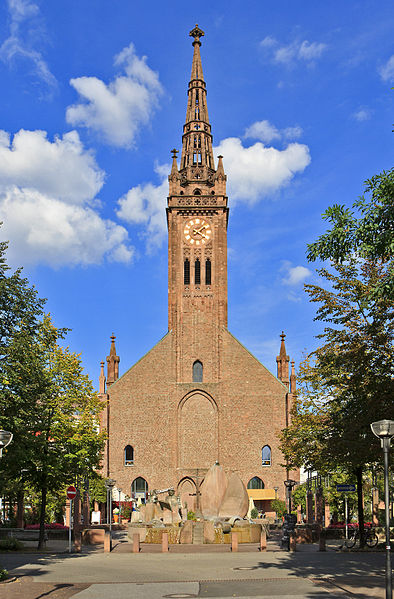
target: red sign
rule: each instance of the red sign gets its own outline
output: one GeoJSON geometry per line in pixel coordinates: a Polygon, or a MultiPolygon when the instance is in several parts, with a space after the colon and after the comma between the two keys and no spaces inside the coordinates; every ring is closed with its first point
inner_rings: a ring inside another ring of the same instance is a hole
{"type": "Polygon", "coordinates": [[[66,494],[67,492],[67,497],[68,499],[73,500],[76,496],[77,492],[75,487],[73,486],[69,486],[67,489],[66,494]]]}

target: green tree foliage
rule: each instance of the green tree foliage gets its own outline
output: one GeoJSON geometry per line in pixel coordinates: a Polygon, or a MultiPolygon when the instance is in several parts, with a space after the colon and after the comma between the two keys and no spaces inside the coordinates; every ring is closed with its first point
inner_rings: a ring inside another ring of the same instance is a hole
{"type": "Polygon", "coordinates": [[[278,518],[282,518],[286,512],[286,505],[284,501],[279,499],[275,499],[271,501],[271,509],[276,513],[277,517],[278,518]]]}
{"type": "Polygon", "coordinates": [[[102,407],[90,380],[83,372],[80,356],[59,345],[67,331],[54,327],[49,316],[42,316],[43,301],[37,299],[36,291],[29,287],[26,280],[20,278],[19,272],[7,277],[3,246],[2,262],[3,276],[1,291],[5,295],[0,300],[5,311],[7,324],[2,332],[2,350],[4,359],[0,361],[0,428],[12,431],[14,435],[13,442],[3,455],[0,465],[0,492],[21,479],[21,471],[25,470],[24,483],[40,494],[40,522],[41,526],[39,548],[43,545],[45,515],[48,493],[57,494],[78,475],[88,476],[99,464],[104,442],[104,434],[98,434],[98,417],[102,407]]]}
{"type": "Polygon", "coordinates": [[[386,265],[383,276],[377,280],[371,291],[372,294],[382,295],[393,300],[394,295],[394,168],[374,176],[365,182],[364,194],[353,205],[353,211],[342,205],[337,204],[327,209],[322,218],[330,223],[331,227],[313,243],[308,246],[308,260],[329,260],[335,263],[342,263],[352,258],[357,258],[368,261],[379,262],[386,265]]]}
{"type": "Polygon", "coordinates": [[[324,268],[317,271],[326,286],[305,285],[310,301],[318,304],[316,319],[324,323],[324,330],[318,337],[322,342],[321,346],[306,358],[301,365],[298,378],[299,386],[298,395],[293,404],[291,425],[282,434],[282,447],[290,468],[304,465],[325,475],[336,468],[344,469],[356,478],[358,486],[358,502],[360,526],[363,527],[362,476],[365,465],[381,458],[379,445],[370,430],[370,423],[376,420],[392,417],[394,389],[393,320],[393,303],[385,296],[371,293],[386,275],[385,264],[381,261],[373,262],[361,259],[351,259],[345,264],[334,263],[331,272],[324,268]]]}

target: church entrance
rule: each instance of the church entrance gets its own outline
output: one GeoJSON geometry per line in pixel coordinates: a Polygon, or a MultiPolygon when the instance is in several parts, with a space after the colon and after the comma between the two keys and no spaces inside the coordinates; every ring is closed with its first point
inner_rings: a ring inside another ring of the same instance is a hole
{"type": "Polygon", "coordinates": [[[195,512],[196,508],[196,484],[192,479],[188,478],[184,478],[179,482],[178,486],[177,493],[180,498],[182,507],[187,506],[187,511],[191,511],[195,512]]]}

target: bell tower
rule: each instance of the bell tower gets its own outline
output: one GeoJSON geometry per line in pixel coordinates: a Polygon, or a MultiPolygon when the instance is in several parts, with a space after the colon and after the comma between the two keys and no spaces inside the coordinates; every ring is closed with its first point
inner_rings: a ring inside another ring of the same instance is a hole
{"type": "Polygon", "coordinates": [[[173,332],[175,345],[177,382],[188,382],[193,380],[193,364],[198,360],[203,366],[203,382],[218,382],[220,378],[220,348],[222,327],[227,328],[227,246],[228,200],[226,193],[226,177],[221,156],[216,169],[213,156],[211,127],[208,116],[206,84],[204,80],[200,53],[201,41],[204,32],[197,26],[190,32],[194,49],[191,76],[188,88],[186,119],[183,129],[181,155],[178,169],[177,150],[172,151],[172,168],[169,177],[169,193],[167,207],[167,214],[169,249],[169,278],[168,282],[169,298],[169,329],[173,332]]]}

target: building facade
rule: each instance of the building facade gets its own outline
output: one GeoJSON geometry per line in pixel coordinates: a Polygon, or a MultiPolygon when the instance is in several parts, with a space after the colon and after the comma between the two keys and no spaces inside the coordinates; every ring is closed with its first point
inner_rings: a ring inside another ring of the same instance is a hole
{"type": "Polygon", "coordinates": [[[273,376],[227,329],[227,232],[229,213],[223,157],[219,157],[216,169],[212,147],[212,133],[207,110],[206,91],[200,53],[202,31],[197,26],[190,32],[194,48],[180,163],[174,149],[167,205],[168,243],[168,332],[149,352],[120,377],[114,336],[107,361],[107,377],[102,362],[99,391],[106,406],[100,425],[107,430],[108,436],[103,465],[103,474],[116,480],[116,485],[127,495],[143,495],[147,490],[173,487],[190,509],[195,505],[196,491],[208,468],[217,460],[228,472],[237,471],[259,508],[269,512],[271,499],[284,497],[284,480],[288,477],[278,445],[278,433],[286,427],[295,386],[294,363],[290,374],[283,333],[277,364],[278,376],[273,376]]]}

